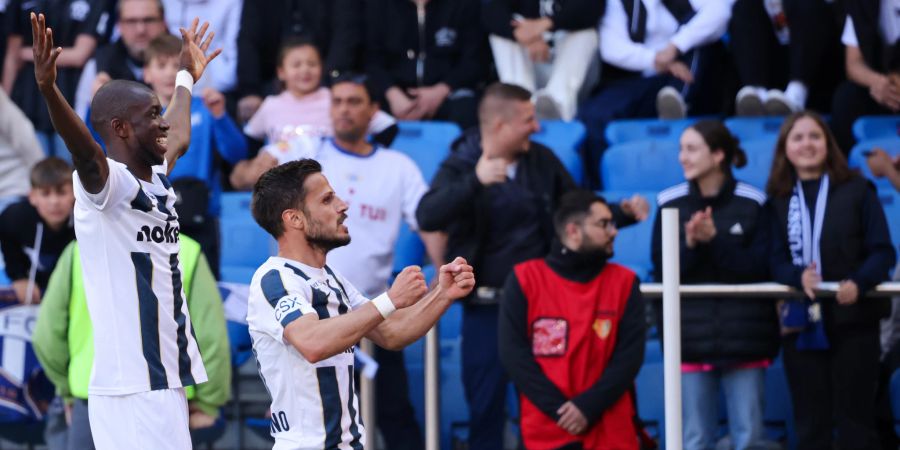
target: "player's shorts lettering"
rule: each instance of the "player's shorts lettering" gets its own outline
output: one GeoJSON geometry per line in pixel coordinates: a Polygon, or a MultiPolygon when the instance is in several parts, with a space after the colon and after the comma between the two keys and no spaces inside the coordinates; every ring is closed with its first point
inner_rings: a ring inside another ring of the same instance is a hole
{"type": "Polygon", "coordinates": [[[273,412],[271,419],[271,424],[270,428],[272,433],[275,433],[285,431],[290,431],[290,426],[287,417],[284,411],[273,412]]]}

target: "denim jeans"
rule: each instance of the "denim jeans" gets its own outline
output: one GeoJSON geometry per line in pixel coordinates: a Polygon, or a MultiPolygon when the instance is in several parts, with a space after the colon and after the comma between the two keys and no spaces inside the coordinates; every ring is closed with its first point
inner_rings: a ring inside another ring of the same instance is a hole
{"type": "Polygon", "coordinates": [[[730,437],[734,450],[743,450],[761,443],[764,437],[763,415],[764,411],[764,390],[765,368],[752,368],[750,369],[734,369],[684,373],[682,377],[682,392],[684,443],[684,450],[711,450],[715,448],[718,435],[719,415],[718,408],[720,383],[724,392],[730,437]]]}

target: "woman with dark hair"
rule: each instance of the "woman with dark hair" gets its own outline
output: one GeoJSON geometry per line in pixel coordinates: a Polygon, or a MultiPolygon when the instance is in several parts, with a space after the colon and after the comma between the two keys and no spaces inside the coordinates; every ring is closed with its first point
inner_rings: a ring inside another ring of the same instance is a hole
{"type": "Polygon", "coordinates": [[[873,185],[851,171],[832,134],[819,116],[811,112],[800,112],[786,118],[779,135],[767,188],[772,222],[771,270],[776,281],[802,289],[807,298],[785,303],[781,310],[785,368],[791,392],[799,449],[829,449],[836,438],[838,448],[880,448],[875,426],[875,407],[879,359],[879,320],[891,311],[888,299],[866,298],[866,292],[887,278],[895,259],[885,217],[873,185]],[[816,288],[823,281],[839,282],[836,298],[817,298],[816,288]]]}
{"type": "MultiPolygon", "coordinates": [[[[734,448],[740,450],[759,445],[763,439],[763,388],[765,369],[777,353],[779,344],[777,319],[773,301],[764,299],[716,297],[712,298],[683,298],[681,307],[684,441],[685,450],[715,448],[719,425],[718,402],[720,384],[725,394],[731,438],[734,448]]],[[[737,140],[720,121],[703,120],[685,130],[681,136],[679,159],[687,181],[661,192],[658,198],[659,208],[678,207],[681,224],[681,283],[751,283],[767,280],[768,220],[763,217],[766,195],[756,187],[734,180],[732,166],[741,167],[747,162],[737,140]]],[[[657,281],[661,278],[661,222],[658,214],[653,237],[652,253],[657,281]]]]}

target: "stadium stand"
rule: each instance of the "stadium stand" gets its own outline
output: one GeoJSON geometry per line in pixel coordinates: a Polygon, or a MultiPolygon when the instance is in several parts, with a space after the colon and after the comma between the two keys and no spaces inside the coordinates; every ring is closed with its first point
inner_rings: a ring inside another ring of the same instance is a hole
{"type": "Polygon", "coordinates": [[[604,183],[604,189],[610,191],[660,191],[683,181],[682,169],[678,162],[678,141],[662,140],[642,140],[616,144],[608,148],[604,154],[600,169],[604,183]]]}
{"type": "Polygon", "coordinates": [[[531,136],[533,140],[550,148],[560,160],[578,185],[582,184],[584,177],[584,169],[579,150],[584,140],[586,133],[584,125],[576,121],[567,122],[563,121],[548,121],[540,121],[541,130],[531,136]]]}

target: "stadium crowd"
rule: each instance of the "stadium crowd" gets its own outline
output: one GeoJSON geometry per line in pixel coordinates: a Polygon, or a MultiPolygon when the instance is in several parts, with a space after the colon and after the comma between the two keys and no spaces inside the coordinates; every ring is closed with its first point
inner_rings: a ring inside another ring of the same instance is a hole
{"type": "MultiPolygon", "coordinates": [[[[429,261],[438,267],[459,255],[475,266],[476,288],[463,302],[461,369],[469,420],[468,449],[505,449],[509,383],[516,387],[521,440],[528,449],[646,448],[634,386],[651,329],[663,327],[659,303],[641,298],[640,281],[661,281],[661,220],[649,203],[680,210],[681,282],[731,284],[776,281],[804,291],[806,298],[783,301],[767,298],[684,298],[681,310],[684,442],[686,449],[774,449],[764,426],[766,370],[781,358],[789,384],[797,449],[871,449],[897,447],[885,384],[900,358],[900,305],[865,294],[890,277],[896,264],[896,241],[878,195],[900,192],[900,149],[866,148],[865,174],[888,182],[871,183],[848,161],[859,117],[900,113],[900,1],[877,0],[0,0],[0,69],[0,242],[13,302],[41,304],[33,339],[34,353],[56,389],[43,432],[49,449],[93,449],[87,419],[86,387],[91,365],[91,326],[87,317],[74,228],[71,156],[54,128],[34,77],[30,13],[45,13],[59,47],[57,85],[76,112],[90,124],[92,96],[106,83],[117,79],[144,82],[166,107],[174,92],[180,47],[179,30],[196,17],[209,22],[220,54],[193,88],[190,148],[171,174],[181,232],[192,239],[182,249],[187,299],[210,380],[188,394],[192,436],[200,443],[221,437],[231,375],[224,313],[215,283],[220,277],[222,195],[251,189],[273,167],[302,158],[318,159],[338,195],[350,204],[351,245],[334,251],[329,261],[370,299],[386,290],[401,222],[419,234],[429,261]],[[685,182],[661,190],[655,199],[634,191],[617,202],[595,194],[607,187],[599,169],[610,145],[606,126],[627,119],[682,119],[699,117],[674,138],[685,182]],[[451,122],[463,130],[433,178],[391,146],[408,121],[451,122]],[[734,174],[749,158],[724,119],[734,117],[785,117],[770,152],[772,163],[765,185],[754,185],[734,174]],[[610,262],[618,229],[652,222],[649,279],[610,262]],[[533,141],[544,121],[580,121],[587,132],[577,154],[583,173],[571,173],[549,147],[533,141]],[[836,298],[822,298],[815,289],[823,281],[839,283],[836,298]],[[727,416],[727,440],[721,440],[720,416],[727,416]]],[[[377,348],[377,426],[386,449],[423,449],[423,435],[412,414],[402,352],[377,348]]]]}

